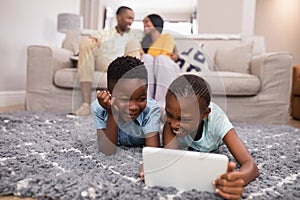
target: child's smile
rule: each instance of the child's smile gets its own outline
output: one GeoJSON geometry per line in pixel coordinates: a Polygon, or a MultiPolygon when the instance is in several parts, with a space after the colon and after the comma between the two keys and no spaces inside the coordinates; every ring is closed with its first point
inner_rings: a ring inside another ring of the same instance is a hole
{"type": "Polygon", "coordinates": [[[176,130],[172,129],[173,133],[180,137],[183,137],[187,135],[186,131],[185,133],[184,130],[176,130]]]}
{"type": "Polygon", "coordinates": [[[195,104],[195,99],[191,98],[180,98],[179,96],[178,100],[174,95],[168,93],[167,95],[166,108],[165,107],[166,113],[166,119],[170,126],[173,133],[180,137],[183,137],[191,133],[197,132],[198,126],[198,122],[201,116],[200,111],[198,108],[198,104],[195,104]]]}
{"type": "Polygon", "coordinates": [[[119,115],[123,120],[127,121],[131,121],[137,118],[145,108],[147,103],[147,86],[145,80],[134,78],[136,79],[120,79],[116,85],[112,96],[115,97],[115,104],[118,106],[119,110],[119,115]]]}

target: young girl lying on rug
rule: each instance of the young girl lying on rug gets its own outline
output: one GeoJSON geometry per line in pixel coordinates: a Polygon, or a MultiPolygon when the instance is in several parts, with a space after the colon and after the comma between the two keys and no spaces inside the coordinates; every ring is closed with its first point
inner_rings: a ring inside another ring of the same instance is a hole
{"type": "Polygon", "coordinates": [[[143,145],[155,147],[159,146],[160,115],[160,106],[151,98],[147,98],[147,84],[148,78],[147,71],[143,62],[134,57],[125,56],[115,59],[108,67],[107,76],[108,84],[108,90],[97,91],[97,99],[91,105],[94,121],[94,125],[97,130],[98,144],[99,151],[107,155],[115,154],[117,145],[124,145],[129,146],[138,145],[143,145]]]}
{"type": "MultiPolygon", "coordinates": [[[[219,148],[224,142],[231,153],[240,165],[240,169],[235,171],[236,164],[230,161],[228,165],[227,173],[220,175],[213,183],[216,189],[217,194],[226,199],[237,199],[241,198],[243,191],[243,187],[260,175],[257,166],[255,162],[238,136],[234,128],[225,114],[222,109],[211,101],[210,89],[208,83],[203,79],[196,75],[186,74],[179,77],[172,82],[168,90],[166,97],[166,119],[163,131],[163,140],[164,148],[181,149],[185,149],[203,152],[213,152],[219,148]]],[[[145,178],[143,172],[141,172],[141,179],[145,178]]]]}

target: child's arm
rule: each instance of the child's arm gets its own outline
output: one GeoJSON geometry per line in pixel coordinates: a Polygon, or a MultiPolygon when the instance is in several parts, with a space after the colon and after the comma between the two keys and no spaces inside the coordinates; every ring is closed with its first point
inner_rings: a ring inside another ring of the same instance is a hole
{"type": "Polygon", "coordinates": [[[245,186],[258,176],[259,176],[259,172],[256,164],[247,149],[242,142],[233,128],[228,131],[228,133],[224,136],[223,140],[226,145],[231,153],[235,158],[240,165],[239,171],[235,171],[235,163],[231,162],[228,164],[228,168],[227,173],[221,175],[218,179],[213,182],[216,187],[216,192],[224,198],[229,199],[237,199],[241,198],[243,191],[243,187],[245,186]]]}
{"type": "Polygon", "coordinates": [[[116,122],[118,121],[118,115],[113,115],[112,106],[117,112],[118,108],[117,107],[112,105],[113,101],[109,92],[110,91],[103,90],[105,91],[97,91],[97,98],[100,105],[105,108],[108,113],[107,123],[106,125],[106,129],[98,129],[97,131],[98,143],[98,147],[100,151],[106,155],[111,155],[115,153],[118,139],[118,126],[116,122]]]}
{"type": "Polygon", "coordinates": [[[151,132],[153,133],[149,133],[146,135],[145,142],[145,146],[155,147],[159,147],[159,133],[157,132],[151,132]]]}
{"type": "MultiPolygon", "coordinates": [[[[146,136],[145,142],[145,146],[155,147],[159,147],[159,134],[158,132],[154,132],[152,133],[148,133],[146,136]]],[[[144,182],[144,177],[143,164],[140,164],[139,171],[139,175],[142,181],[143,180],[144,182]]]]}
{"type": "Polygon", "coordinates": [[[178,145],[178,141],[177,138],[172,131],[170,125],[166,122],[165,122],[163,130],[162,139],[163,137],[163,146],[164,148],[177,149],[178,145]]]}

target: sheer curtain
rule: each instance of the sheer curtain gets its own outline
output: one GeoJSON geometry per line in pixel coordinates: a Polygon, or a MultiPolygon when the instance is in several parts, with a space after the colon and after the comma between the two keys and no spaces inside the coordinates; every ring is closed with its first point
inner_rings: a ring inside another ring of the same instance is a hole
{"type": "Polygon", "coordinates": [[[80,14],[82,15],[84,19],[83,28],[86,29],[102,29],[103,19],[102,21],[103,16],[101,16],[100,17],[99,12],[103,13],[100,8],[100,6],[101,0],[81,0],[80,10],[80,14]]]}

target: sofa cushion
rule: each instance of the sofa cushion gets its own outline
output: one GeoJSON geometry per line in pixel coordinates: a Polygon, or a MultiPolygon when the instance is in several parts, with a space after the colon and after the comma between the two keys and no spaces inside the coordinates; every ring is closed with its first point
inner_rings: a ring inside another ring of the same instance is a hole
{"type": "Polygon", "coordinates": [[[211,71],[209,72],[202,73],[188,72],[190,73],[198,75],[204,78],[209,84],[213,95],[230,96],[250,96],[257,95],[260,89],[261,85],[259,78],[256,76],[249,74],[233,72],[227,72],[223,71],[221,72],[215,71],[211,71]]]}
{"type": "Polygon", "coordinates": [[[189,72],[193,71],[198,72],[210,71],[209,66],[206,59],[206,56],[203,49],[203,45],[201,45],[193,44],[185,49],[180,53],[178,63],[180,67],[182,72],[189,72]]]}
{"type": "MultiPolygon", "coordinates": [[[[229,72],[223,71],[219,72],[215,71],[216,72],[210,72],[206,74],[203,75],[204,77],[211,86],[213,88],[215,88],[215,94],[219,94],[216,92],[222,92],[224,93],[224,89],[225,91],[226,96],[250,96],[257,95],[260,89],[261,83],[260,84],[260,79],[256,76],[249,74],[234,72],[229,72]],[[223,91],[217,90],[219,85],[218,81],[222,83],[223,83],[223,91]]],[[[218,93],[221,94],[223,93],[218,93]]]]}
{"type": "MultiPolygon", "coordinates": [[[[66,88],[71,89],[76,88],[80,88],[79,81],[77,77],[77,68],[66,68],[58,70],[57,70],[54,75],[54,85],[61,88],[66,88]]],[[[107,73],[105,72],[95,71],[93,77],[93,82],[92,87],[95,88],[106,88],[107,86],[107,73]]]]}
{"type": "Polygon", "coordinates": [[[246,73],[250,73],[249,67],[250,61],[252,56],[253,42],[249,42],[243,45],[231,48],[220,48],[216,50],[215,58],[215,62],[217,66],[219,71],[226,71],[235,72],[246,73]]]}

